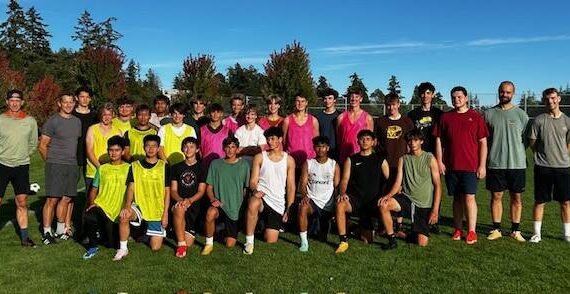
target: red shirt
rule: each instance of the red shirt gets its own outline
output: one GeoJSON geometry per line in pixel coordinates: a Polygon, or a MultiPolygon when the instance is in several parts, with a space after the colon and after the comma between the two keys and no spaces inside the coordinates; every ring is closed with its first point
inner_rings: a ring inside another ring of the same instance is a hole
{"type": "Polygon", "coordinates": [[[476,172],[479,162],[479,140],[488,137],[489,133],[483,117],[477,112],[471,109],[464,113],[459,113],[454,110],[444,113],[439,121],[433,129],[433,136],[440,137],[443,150],[443,161],[448,171],[453,171],[476,172]]]}

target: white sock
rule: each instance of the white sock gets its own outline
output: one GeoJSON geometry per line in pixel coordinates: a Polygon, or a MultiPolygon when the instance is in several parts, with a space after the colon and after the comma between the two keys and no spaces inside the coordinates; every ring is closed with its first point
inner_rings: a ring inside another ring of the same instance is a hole
{"type": "Polygon", "coordinates": [[[128,250],[128,249],[127,245],[128,241],[120,241],[120,249],[123,250],[128,250]]]}
{"type": "Polygon", "coordinates": [[[50,228],[52,227],[43,227],[43,230],[44,234],[48,234],[47,233],[51,234],[52,229],[50,228]]]}
{"type": "Polygon", "coordinates": [[[181,247],[182,246],[187,246],[187,245],[186,241],[179,241],[181,242],[177,242],[177,246],[181,247]]]}
{"type": "Polygon", "coordinates": [[[246,238],[246,244],[254,244],[254,235],[247,235],[246,238]]]}
{"type": "Polygon", "coordinates": [[[570,223],[563,223],[563,228],[564,236],[566,237],[570,236],[570,223]]]}
{"type": "Polygon", "coordinates": [[[212,237],[206,237],[206,242],[205,240],[206,245],[213,245],[213,242],[214,238],[212,237]]]}
{"type": "Polygon", "coordinates": [[[541,229],[542,221],[534,221],[533,224],[534,231],[534,235],[541,236],[541,229]]]}
{"type": "Polygon", "coordinates": [[[308,243],[307,236],[307,231],[303,231],[305,232],[300,232],[300,233],[299,236],[300,234],[301,243],[308,243]]]}
{"type": "Polygon", "coordinates": [[[57,222],[56,233],[56,234],[60,235],[65,233],[65,223],[57,222]]]}

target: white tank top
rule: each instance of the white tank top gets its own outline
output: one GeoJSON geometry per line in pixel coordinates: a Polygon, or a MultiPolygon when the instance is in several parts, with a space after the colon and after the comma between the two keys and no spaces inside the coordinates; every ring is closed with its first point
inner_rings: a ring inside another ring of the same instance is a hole
{"type": "Polygon", "coordinates": [[[257,189],[265,194],[263,201],[274,210],[280,214],[283,214],[285,209],[285,202],[287,171],[288,154],[283,151],[283,158],[277,162],[270,160],[266,151],[262,151],[262,162],[259,175],[259,180],[257,189]]]}
{"type": "Polygon", "coordinates": [[[331,208],[334,189],[334,178],[336,161],[329,158],[325,163],[321,164],[315,159],[307,160],[308,168],[308,174],[307,193],[309,198],[312,199],[317,206],[322,209],[331,208]]]}

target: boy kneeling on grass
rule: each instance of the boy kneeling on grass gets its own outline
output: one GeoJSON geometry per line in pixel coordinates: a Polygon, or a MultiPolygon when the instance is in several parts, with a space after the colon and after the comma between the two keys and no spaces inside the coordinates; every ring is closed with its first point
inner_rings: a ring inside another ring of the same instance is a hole
{"type": "Polygon", "coordinates": [[[395,182],[388,194],[378,200],[388,240],[387,249],[394,249],[397,247],[396,236],[393,229],[392,212],[401,213],[403,217],[411,218],[412,222],[412,232],[417,235],[417,241],[418,245],[423,247],[428,245],[430,226],[428,225],[437,223],[441,196],[441,189],[439,169],[435,157],[430,153],[422,150],[422,145],[424,141],[424,136],[420,130],[415,129],[405,134],[409,152],[399,158],[395,182]]]}

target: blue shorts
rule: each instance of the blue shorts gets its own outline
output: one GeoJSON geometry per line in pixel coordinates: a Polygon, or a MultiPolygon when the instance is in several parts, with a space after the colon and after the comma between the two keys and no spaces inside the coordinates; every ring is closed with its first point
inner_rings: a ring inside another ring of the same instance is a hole
{"type": "Polygon", "coordinates": [[[449,197],[450,196],[457,196],[461,194],[471,194],[475,195],[477,191],[478,186],[478,182],[477,177],[475,172],[463,172],[451,171],[446,173],[445,178],[449,197]]]}
{"type": "Polygon", "coordinates": [[[166,237],[166,231],[162,226],[161,221],[145,221],[147,226],[146,236],[147,235],[149,236],[166,237]]]}

